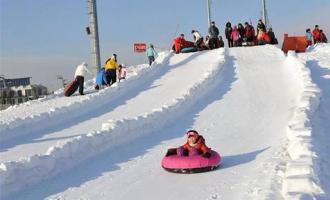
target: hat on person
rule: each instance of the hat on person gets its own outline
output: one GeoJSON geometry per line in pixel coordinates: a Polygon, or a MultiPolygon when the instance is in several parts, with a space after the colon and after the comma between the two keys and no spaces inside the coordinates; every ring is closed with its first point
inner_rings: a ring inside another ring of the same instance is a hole
{"type": "Polygon", "coordinates": [[[83,60],[82,65],[87,66],[89,65],[84,61],[83,60]]]}
{"type": "Polygon", "coordinates": [[[111,58],[117,60],[117,54],[112,54],[111,58]]]}
{"type": "Polygon", "coordinates": [[[195,31],[196,30],[192,30],[191,33],[194,33],[195,31]]]}
{"type": "Polygon", "coordinates": [[[188,132],[186,133],[188,137],[192,136],[196,136],[195,137],[199,135],[197,131],[195,130],[188,130],[190,131],[186,131],[188,132]]]}

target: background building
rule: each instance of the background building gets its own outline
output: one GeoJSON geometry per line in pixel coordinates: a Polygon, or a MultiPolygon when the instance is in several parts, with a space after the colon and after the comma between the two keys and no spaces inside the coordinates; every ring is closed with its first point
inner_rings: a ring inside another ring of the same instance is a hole
{"type": "Polygon", "coordinates": [[[42,85],[30,84],[30,79],[31,77],[22,78],[10,79],[5,79],[4,77],[0,77],[0,108],[1,110],[6,108],[12,105],[16,105],[27,101],[36,99],[44,96],[48,94],[48,91],[46,87],[42,85]]]}

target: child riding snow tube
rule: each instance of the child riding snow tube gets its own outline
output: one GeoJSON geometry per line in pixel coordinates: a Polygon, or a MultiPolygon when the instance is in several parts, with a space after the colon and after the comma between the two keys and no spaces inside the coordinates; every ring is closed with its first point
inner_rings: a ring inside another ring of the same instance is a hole
{"type": "Polygon", "coordinates": [[[189,130],[187,133],[187,142],[183,145],[177,148],[168,149],[166,154],[162,161],[162,167],[166,170],[171,172],[182,173],[195,173],[209,171],[216,169],[221,163],[221,158],[219,154],[206,146],[203,136],[199,135],[197,131],[193,130],[189,130]]]}

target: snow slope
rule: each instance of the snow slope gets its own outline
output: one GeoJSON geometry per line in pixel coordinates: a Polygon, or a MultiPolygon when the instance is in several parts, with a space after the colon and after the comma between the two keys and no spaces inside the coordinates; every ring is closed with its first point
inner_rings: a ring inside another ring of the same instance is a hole
{"type": "Polygon", "coordinates": [[[278,48],[271,46],[257,47],[224,49],[177,55],[165,53],[159,57],[151,68],[144,67],[134,72],[129,80],[97,93],[89,94],[83,97],[77,96],[70,98],[63,97],[60,92],[52,97],[27,105],[15,107],[0,114],[2,126],[0,134],[6,138],[1,142],[0,163],[1,196],[5,199],[280,199],[327,198],[329,194],[329,175],[326,169],[330,166],[328,156],[328,144],[321,140],[329,140],[326,136],[329,127],[325,126],[329,120],[329,98],[327,80],[328,74],[323,77],[313,71],[313,67],[327,74],[329,55],[323,52],[329,51],[329,46],[318,47],[303,55],[290,55],[286,57],[278,48]],[[223,162],[220,169],[207,173],[185,175],[168,173],[160,167],[161,160],[167,149],[181,145],[185,140],[184,131],[192,128],[198,130],[206,139],[207,144],[223,156],[223,162]],[[312,65],[310,60],[320,60],[319,65],[312,65]],[[34,127],[33,131],[25,131],[30,126],[34,127]],[[29,117],[29,111],[33,110],[33,117],[29,117]],[[306,68],[305,61],[312,73],[306,68]],[[41,122],[43,126],[35,127],[41,122]],[[304,128],[308,131],[299,131],[304,128]]]}

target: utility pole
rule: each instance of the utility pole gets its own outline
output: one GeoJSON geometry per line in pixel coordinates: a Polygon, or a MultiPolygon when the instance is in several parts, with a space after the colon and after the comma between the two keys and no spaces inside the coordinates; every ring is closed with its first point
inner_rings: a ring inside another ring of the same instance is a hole
{"type": "Polygon", "coordinates": [[[207,0],[207,5],[208,19],[208,27],[210,27],[211,23],[211,10],[210,3],[211,5],[211,0],[207,0]]]}
{"type": "Polygon", "coordinates": [[[90,26],[88,30],[90,31],[91,37],[91,47],[92,63],[92,67],[94,68],[94,72],[96,76],[97,75],[100,69],[100,52],[99,43],[98,26],[97,15],[96,0],[87,0],[88,6],[88,13],[90,17],[90,26]]]}
{"type": "Polygon", "coordinates": [[[266,7],[266,0],[262,0],[262,20],[264,23],[267,31],[267,28],[269,24],[268,15],[266,7]]]}

